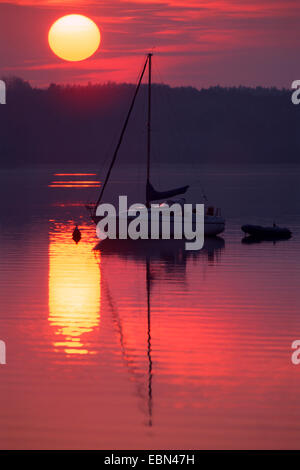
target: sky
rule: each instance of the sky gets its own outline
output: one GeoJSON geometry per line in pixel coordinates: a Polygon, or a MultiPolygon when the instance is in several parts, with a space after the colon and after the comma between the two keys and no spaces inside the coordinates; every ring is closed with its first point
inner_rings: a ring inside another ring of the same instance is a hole
{"type": "Polygon", "coordinates": [[[81,84],[113,81],[135,83],[147,52],[154,51],[154,81],[167,83],[173,86],[193,86],[199,88],[218,85],[225,86],[272,86],[290,88],[293,80],[300,79],[300,66],[298,58],[300,51],[300,0],[124,0],[75,0],[71,1],[41,0],[21,0],[9,3],[0,0],[0,77],[19,76],[35,86],[46,86],[50,83],[62,83],[81,84]],[[85,61],[74,63],[65,62],[54,55],[48,44],[48,32],[51,25],[58,18],[69,13],[79,13],[88,16],[96,22],[101,32],[101,45],[95,55],[85,61]]]}

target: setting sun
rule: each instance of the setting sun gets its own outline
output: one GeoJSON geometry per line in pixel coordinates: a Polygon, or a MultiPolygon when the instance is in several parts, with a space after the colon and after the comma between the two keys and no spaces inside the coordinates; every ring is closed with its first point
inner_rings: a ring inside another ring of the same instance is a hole
{"type": "Polygon", "coordinates": [[[89,18],[85,16],[77,14],[72,14],[60,18],[52,24],[48,34],[48,40],[51,50],[59,57],[68,61],[80,61],[86,59],[96,52],[100,43],[100,32],[98,26],[89,18]]]}

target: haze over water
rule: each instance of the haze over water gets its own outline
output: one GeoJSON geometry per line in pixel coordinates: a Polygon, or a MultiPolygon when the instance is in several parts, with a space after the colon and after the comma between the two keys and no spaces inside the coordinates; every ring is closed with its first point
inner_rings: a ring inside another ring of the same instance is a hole
{"type": "MultiPolygon", "coordinates": [[[[226,231],[216,239],[207,241],[204,249],[198,252],[186,252],[180,243],[118,244],[104,243],[95,250],[97,242],[94,225],[89,221],[84,204],[96,196],[100,179],[97,168],[69,167],[1,171],[0,284],[1,297],[0,338],[7,344],[7,365],[0,365],[0,448],[35,448],[163,449],[268,448],[277,449],[300,448],[300,416],[299,403],[300,367],[291,363],[291,343],[300,337],[300,243],[299,166],[206,166],[194,167],[163,167],[153,176],[153,183],[160,188],[192,182],[186,201],[201,202],[199,181],[213,203],[221,207],[227,222],[226,231]],[[290,226],[294,236],[289,241],[242,244],[242,223],[273,224],[290,226]],[[77,246],[71,238],[75,222],[82,231],[82,239],[77,246]],[[147,280],[150,293],[150,316],[147,309],[147,280]]],[[[116,194],[128,194],[130,202],[144,202],[143,168],[123,167],[113,173],[106,197],[116,194]]]]}

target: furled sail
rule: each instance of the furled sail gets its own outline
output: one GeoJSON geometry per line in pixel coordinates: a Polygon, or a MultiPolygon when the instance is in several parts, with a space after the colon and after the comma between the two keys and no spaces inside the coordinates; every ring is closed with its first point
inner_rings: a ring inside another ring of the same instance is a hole
{"type": "Polygon", "coordinates": [[[151,183],[148,180],[146,188],[146,197],[147,201],[152,202],[150,201],[155,201],[163,199],[167,199],[175,196],[180,194],[184,194],[190,186],[188,185],[170,190],[166,191],[159,191],[155,190],[151,183]]]}

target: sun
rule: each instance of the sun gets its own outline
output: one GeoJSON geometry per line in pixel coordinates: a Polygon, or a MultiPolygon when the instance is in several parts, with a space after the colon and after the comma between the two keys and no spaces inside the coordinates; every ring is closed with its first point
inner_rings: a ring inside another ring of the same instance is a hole
{"type": "Polygon", "coordinates": [[[86,59],[95,53],[99,46],[101,38],[98,26],[89,18],[85,16],[77,14],[72,14],[61,17],[53,23],[49,30],[48,37],[49,46],[54,53],[55,54],[62,59],[69,61],[80,61],[86,59]]]}

